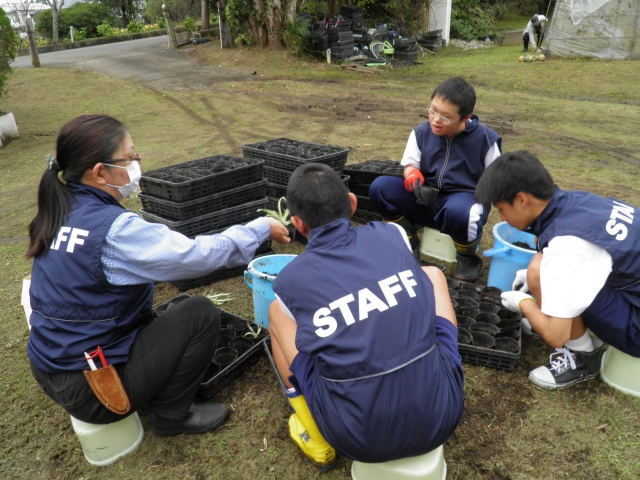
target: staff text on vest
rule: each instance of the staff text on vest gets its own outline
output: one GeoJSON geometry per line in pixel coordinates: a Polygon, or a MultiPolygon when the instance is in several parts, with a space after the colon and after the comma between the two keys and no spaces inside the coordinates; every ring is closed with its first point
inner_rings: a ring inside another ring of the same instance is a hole
{"type": "Polygon", "coordinates": [[[58,250],[62,242],[67,242],[66,252],[73,253],[75,245],[84,245],[84,239],[89,235],[89,231],[81,229],[63,226],[60,229],[57,236],[54,240],[51,246],[51,250],[58,250]]]}
{"type": "Polygon", "coordinates": [[[613,200],[614,205],[610,215],[610,219],[606,224],[606,230],[610,235],[615,236],[616,240],[621,241],[627,237],[628,232],[628,228],[624,223],[616,222],[617,219],[632,225],[633,220],[634,208],[613,200]]]}
{"type": "MultiPolygon", "coordinates": [[[[379,281],[378,284],[384,300],[367,288],[362,289],[357,292],[358,304],[358,321],[366,320],[370,312],[377,310],[381,312],[397,305],[396,294],[402,292],[404,287],[410,298],[417,297],[413,287],[418,284],[413,278],[412,270],[406,270],[379,281]]],[[[355,294],[349,294],[330,303],[328,307],[322,307],[315,312],[313,322],[316,327],[315,333],[320,337],[327,337],[333,334],[338,328],[338,321],[334,316],[330,316],[333,310],[338,310],[347,326],[354,324],[356,320],[349,304],[356,300],[355,294]]]]}

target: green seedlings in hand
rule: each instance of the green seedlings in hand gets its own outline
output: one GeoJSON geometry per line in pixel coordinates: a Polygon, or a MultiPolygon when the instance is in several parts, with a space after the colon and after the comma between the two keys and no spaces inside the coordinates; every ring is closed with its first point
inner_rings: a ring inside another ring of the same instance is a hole
{"type": "Polygon", "coordinates": [[[214,293],[212,289],[208,294],[204,296],[213,302],[215,306],[219,306],[227,302],[232,300],[232,298],[229,293],[214,293]]]}
{"type": "Polygon", "coordinates": [[[286,197],[281,197],[278,201],[277,207],[277,211],[269,209],[258,209],[257,212],[265,212],[267,217],[271,217],[276,219],[281,222],[283,226],[287,226],[292,223],[289,219],[290,213],[288,208],[283,211],[281,205],[283,200],[286,201],[286,197]]]}

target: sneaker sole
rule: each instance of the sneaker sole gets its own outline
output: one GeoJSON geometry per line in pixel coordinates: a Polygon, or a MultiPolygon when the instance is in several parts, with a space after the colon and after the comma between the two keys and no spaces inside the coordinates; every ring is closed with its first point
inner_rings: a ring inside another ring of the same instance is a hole
{"type": "Polygon", "coordinates": [[[596,373],[594,374],[585,376],[568,383],[560,385],[547,383],[540,380],[530,374],[528,379],[535,385],[548,390],[559,390],[567,388],[576,384],[594,379],[600,374],[596,373]]]}

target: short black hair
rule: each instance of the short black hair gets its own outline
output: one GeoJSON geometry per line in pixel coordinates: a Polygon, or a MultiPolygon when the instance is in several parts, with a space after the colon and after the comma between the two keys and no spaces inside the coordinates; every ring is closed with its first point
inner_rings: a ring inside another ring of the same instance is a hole
{"type": "Polygon", "coordinates": [[[348,191],[337,172],[327,165],[316,163],[309,163],[298,167],[291,176],[288,183],[286,194],[287,205],[291,215],[300,217],[310,229],[324,225],[340,218],[351,219],[351,203],[348,195],[348,191]]]}
{"type": "Polygon", "coordinates": [[[436,87],[430,99],[439,98],[452,104],[458,107],[460,117],[463,118],[471,114],[474,110],[476,99],[475,88],[461,77],[451,77],[436,87]]]}
{"type": "Polygon", "coordinates": [[[489,165],[478,182],[475,193],[476,202],[483,204],[488,204],[503,201],[513,204],[516,195],[520,192],[528,193],[541,200],[547,200],[551,198],[556,190],[556,186],[551,176],[539,159],[532,154],[524,150],[520,150],[501,155],[489,165]]]}

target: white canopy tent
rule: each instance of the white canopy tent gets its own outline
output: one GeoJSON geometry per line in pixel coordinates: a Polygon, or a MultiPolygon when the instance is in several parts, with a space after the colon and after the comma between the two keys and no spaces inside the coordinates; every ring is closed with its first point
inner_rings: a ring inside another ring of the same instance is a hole
{"type": "Polygon", "coordinates": [[[613,59],[640,59],[640,1],[636,0],[558,0],[549,26],[547,30],[547,42],[546,47],[553,56],[565,57],[580,56],[613,59]]]}

